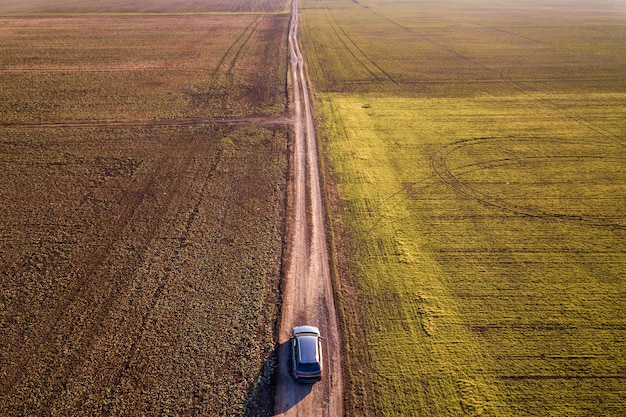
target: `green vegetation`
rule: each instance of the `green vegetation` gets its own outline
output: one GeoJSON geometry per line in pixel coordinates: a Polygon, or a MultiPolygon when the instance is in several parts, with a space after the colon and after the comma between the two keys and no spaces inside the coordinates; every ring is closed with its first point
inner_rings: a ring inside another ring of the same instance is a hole
{"type": "Polygon", "coordinates": [[[624,410],[626,355],[624,272],[626,266],[626,150],[624,140],[626,94],[624,56],[619,46],[624,42],[625,11],[576,3],[408,2],[360,1],[306,1],[302,21],[304,49],[317,93],[329,176],[340,188],[332,206],[340,265],[340,303],[346,341],[346,410],[348,415],[621,415],[624,410]]]}

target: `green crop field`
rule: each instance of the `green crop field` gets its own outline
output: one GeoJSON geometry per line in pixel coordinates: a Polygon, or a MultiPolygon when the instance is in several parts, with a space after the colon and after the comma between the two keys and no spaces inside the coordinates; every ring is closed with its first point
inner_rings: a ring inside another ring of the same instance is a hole
{"type": "Polygon", "coordinates": [[[411,2],[390,0],[326,1],[304,0],[301,22],[304,51],[315,88],[328,184],[335,183],[338,189],[330,201],[335,249],[339,256],[338,297],[345,332],[346,415],[431,416],[470,415],[517,416],[523,415],[618,416],[626,412],[626,282],[626,8],[614,2],[501,2],[491,1],[411,2]]]}

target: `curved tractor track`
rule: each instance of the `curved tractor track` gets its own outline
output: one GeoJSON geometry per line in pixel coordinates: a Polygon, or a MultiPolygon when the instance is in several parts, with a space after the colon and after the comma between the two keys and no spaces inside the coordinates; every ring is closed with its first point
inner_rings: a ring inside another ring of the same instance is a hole
{"type": "MultiPolygon", "coordinates": [[[[603,226],[622,229],[626,226],[624,217],[616,212],[604,211],[599,208],[578,206],[576,210],[561,208],[541,203],[545,199],[556,199],[555,195],[546,195],[533,204],[529,198],[522,198],[519,189],[516,197],[503,191],[498,192],[481,189],[479,183],[464,178],[465,174],[475,170],[479,170],[488,173],[490,169],[506,167],[512,170],[531,165],[538,167],[548,164],[577,164],[582,170],[580,175],[567,178],[569,189],[578,183],[580,187],[606,187],[610,184],[590,182],[587,178],[591,164],[584,169],[585,162],[617,170],[623,163],[624,159],[619,152],[619,148],[611,147],[610,137],[604,142],[560,140],[558,151],[552,150],[540,155],[529,151],[534,145],[538,148],[551,140],[547,138],[519,137],[510,136],[506,137],[490,137],[465,139],[442,146],[433,153],[430,158],[431,168],[439,180],[456,192],[487,206],[498,208],[510,213],[539,219],[581,222],[593,226],[603,226]],[[526,154],[521,152],[513,157],[506,155],[486,157],[484,161],[475,162],[470,165],[455,166],[454,161],[456,155],[472,147],[477,148],[504,141],[508,144],[514,143],[523,150],[526,146],[526,154]],[[572,145],[583,149],[586,144],[587,152],[582,154],[571,150],[572,145]],[[588,147],[592,144],[596,145],[593,151],[588,147]]],[[[545,178],[543,186],[560,184],[562,175],[557,175],[558,170],[545,178]]],[[[613,198],[619,200],[621,193],[612,192],[605,198],[613,198]]],[[[611,177],[611,184],[618,183],[619,179],[611,177]]],[[[504,182],[499,185],[503,187],[509,183],[504,182]]],[[[575,194],[569,198],[577,199],[575,194]]]]}
{"type": "Polygon", "coordinates": [[[331,282],[318,165],[317,146],[303,58],[298,41],[298,1],[292,0],[289,34],[290,76],[293,94],[295,140],[293,155],[293,186],[291,190],[290,247],[283,297],[283,303],[279,337],[279,362],[275,406],[275,415],[286,416],[343,416],[342,392],[343,388],[340,351],[341,345],[331,282]],[[319,326],[324,339],[323,345],[325,373],[322,381],[311,386],[297,384],[291,376],[289,339],[292,328],[304,324],[319,326]]]}

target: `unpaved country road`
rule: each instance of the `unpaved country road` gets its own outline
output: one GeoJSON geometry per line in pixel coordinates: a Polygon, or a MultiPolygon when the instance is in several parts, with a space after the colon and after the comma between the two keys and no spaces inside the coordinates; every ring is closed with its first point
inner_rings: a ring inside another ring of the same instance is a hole
{"type": "Polygon", "coordinates": [[[285,282],[279,340],[279,368],[276,393],[275,416],[343,416],[343,390],[341,360],[341,341],[333,298],[318,168],[317,146],[311,107],[303,60],[298,41],[298,1],[292,0],[291,19],[289,30],[290,73],[293,95],[295,139],[293,162],[293,181],[290,226],[290,249],[285,282]],[[323,344],[325,372],[323,380],[311,386],[296,384],[290,373],[290,354],[289,337],[293,327],[304,324],[319,326],[324,339],[323,344]]]}

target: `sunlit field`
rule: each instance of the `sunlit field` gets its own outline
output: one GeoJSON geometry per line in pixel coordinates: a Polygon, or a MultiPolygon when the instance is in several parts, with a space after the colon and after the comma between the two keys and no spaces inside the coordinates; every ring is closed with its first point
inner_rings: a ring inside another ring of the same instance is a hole
{"type": "Polygon", "coordinates": [[[356,2],[306,1],[302,21],[303,41],[317,95],[323,148],[327,157],[327,181],[337,183],[339,193],[331,202],[341,290],[339,294],[346,343],[347,391],[345,396],[347,415],[620,415],[624,412],[626,353],[624,273],[626,266],[626,124],[625,13],[614,5],[556,2],[469,2],[433,3],[360,0],[356,2]]]}

